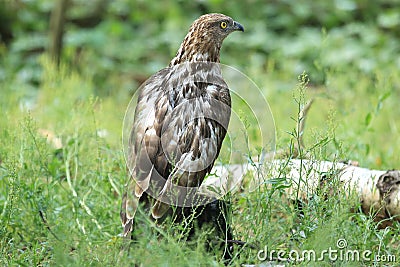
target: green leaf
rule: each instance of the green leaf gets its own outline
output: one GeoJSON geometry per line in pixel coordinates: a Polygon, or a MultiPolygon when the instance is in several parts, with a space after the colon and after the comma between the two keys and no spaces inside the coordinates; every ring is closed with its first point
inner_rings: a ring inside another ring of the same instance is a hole
{"type": "Polygon", "coordinates": [[[372,114],[370,112],[366,115],[365,120],[365,125],[368,127],[370,125],[372,118],[372,114]]]}

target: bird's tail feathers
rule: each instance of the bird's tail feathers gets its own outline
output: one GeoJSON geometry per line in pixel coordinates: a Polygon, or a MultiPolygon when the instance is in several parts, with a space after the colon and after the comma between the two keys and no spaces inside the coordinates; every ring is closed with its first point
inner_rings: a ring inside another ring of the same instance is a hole
{"type": "Polygon", "coordinates": [[[136,196],[135,192],[134,192],[136,188],[135,183],[130,182],[128,186],[126,193],[124,193],[122,200],[122,202],[120,214],[121,222],[124,229],[123,237],[128,235],[132,232],[133,226],[133,219],[136,213],[139,203],[139,197],[136,196]]]}

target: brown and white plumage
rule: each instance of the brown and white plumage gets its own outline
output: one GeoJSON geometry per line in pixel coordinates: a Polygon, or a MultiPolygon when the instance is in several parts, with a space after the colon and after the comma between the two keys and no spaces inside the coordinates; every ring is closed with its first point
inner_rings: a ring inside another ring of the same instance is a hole
{"type": "Polygon", "coordinates": [[[139,203],[143,202],[151,211],[152,219],[160,219],[168,212],[171,198],[181,196],[174,194],[176,186],[189,187],[198,187],[212,167],[219,153],[229,123],[231,101],[228,87],[224,81],[218,64],[209,64],[219,62],[220,49],[224,38],[234,31],[243,31],[243,27],[229,17],[222,14],[206,14],[197,19],[191,26],[175,57],[171,61],[168,67],[161,70],[152,76],[141,86],[129,143],[128,165],[131,177],[122,201],[121,217],[125,236],[132,231],[133,219],[139,203]],[[148,195],[157,195],[156,201],[149,201],[148,195]]]}

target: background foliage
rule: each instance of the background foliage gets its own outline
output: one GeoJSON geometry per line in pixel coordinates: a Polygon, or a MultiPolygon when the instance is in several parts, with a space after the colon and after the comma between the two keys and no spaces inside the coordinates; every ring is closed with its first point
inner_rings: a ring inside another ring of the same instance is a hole
{"type": "MultiPolygon", "coordinates": [[[[275,118],[279,147],[288,147],[298,110],[295,101],[297,76],[306,70],[311,80],[305,97],[317,99],[310,112],[305,137],[307,146],[316,158],[331,160],[353,159],[370,168],[399,169],[400,87],[400,6],[398,0],[365,1],[361,0],[295,1],[252,0],[232,1],[189,1],[69,0],[60,69],[47,58],[50,14],[56,0],[0,0],[0,179],[1,265],[95,265],[126,264],[138,261],[152,265],[182,263],[190,266],[194,262],[218,265],[218,258],[213,257],[200,245],[188,248],[172,234],[174,229],[165,230],[170,239],[159,241],[151,233],[140,241],[132,256],[118,254],[121,241],[116,237],[120,231],[118,215],[122,188],[126,177],[120,137],[124,112],[132,94],[148,76],[167,65],[175,53],[191,22],[202,14],[210,12],[226,13],[244,25],[246,32],[242,35],[232,35],[224,43],[221,62],[238,68],[256,82],[266,95],[275,118]],[[62,145],[56,148],[45,140],[49,132],[58,137],[62,145]],[[49,231],[44,220],[54,233],[49,231]]],[[[262,244],[273,244],[288,248],[307,248],[319,246],[324,239],[332,241],[344,234],[352,247],[399,255],[398,226],[391,230],[377,230],[371,219],[360,214],[347,215],[347,206],[335,202],[319,200],[306,209],[306,217],[299,221],[290,205],[282,204],[278,195],[279,189],[255,193],[242,192],[233,196],[235,233],[238,238],[262,244]]],[[[257,262],[255,250],[246,249],[236,262],[257,262]]]]}

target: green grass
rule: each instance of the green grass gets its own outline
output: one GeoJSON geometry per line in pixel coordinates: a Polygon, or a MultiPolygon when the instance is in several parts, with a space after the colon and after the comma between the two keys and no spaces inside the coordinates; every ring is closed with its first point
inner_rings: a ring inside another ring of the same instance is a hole
{"type": "MultiPolygon", "coordinates": [[[[97,97],[92,77],[81,75],[63,66],[59,71],[45,59],[41,59],[43,70],[39,91],[28,88],[15,77],[1,81],[0,157],[0,266],[129,266],[141,262],[145,266],[217,266],[222,264],[218,251],[207,252],[203,245],[204,235],[199,235],[196,240],[187,244],[179,236],[179,226],[172,226],[153,231],[150,224],[143,224],[143,235],[130,249],[130,254],[120,250],[124,243],[120,236],[119,208],[126,172],[121,142],[121,135],[124,112],[131,97],[128,93],[116,90],[112,96],[97,97]],[[55,149],[40,133],[40,129],[48,130],[61,138],[63,148],[55,149]]],[[[298,106],[295,100],[305,101],[311,98],[317,99],[310,111],[304,135],[306,146],[313,158],[319,160],[335,160],[350,159],[359,161],[364,167],[382,169],[399,169],[399,148],[400,110],[398,106],[400,79],[395,65],[376,69],[371,76],[349,67],[326,71],[325,85],[309,86],[305,92],[305,100],[299,94],[297,77],[274,67],[263,70],[245,69],[265,93],[271,107],[277,128],[278,148],[288,148],[296,124],[298,106]]],[[[378,230],[371,217],[360,213],[350,213],[350,207],[358,207],[356,198],[347,199],[343,194],[325,200],[316,194],[303,209],[303,215],[285,198],[283,182],[267,183],[251,193],[245,188],[231,193],[232,221],[236,238],[254,245],[236,249],[238,255],[233,264],[239,266],[245,263],[260,263],[256,253],[265,246],[272,249],[298,250],[313,249],[320,251],[329,247],[334,248],[338,238],[345,238],[350,249],[369,250],[375,253],[396,255],[398,266],[400,258],[399,223],[390,229],[378,230]]],[[[330,261],[326,259],[322,262],[299,263],[300,266],[338,266],[381,265],[381,263],[330,261]]]]}

